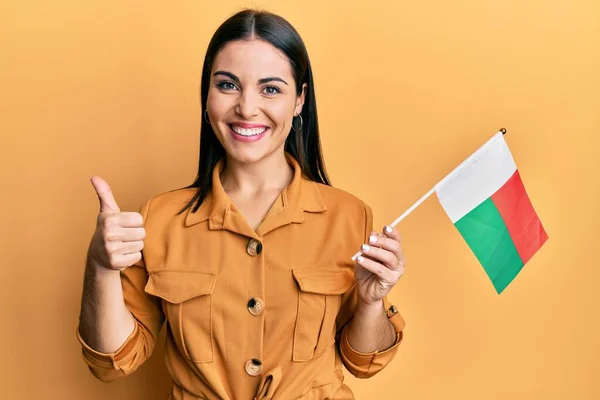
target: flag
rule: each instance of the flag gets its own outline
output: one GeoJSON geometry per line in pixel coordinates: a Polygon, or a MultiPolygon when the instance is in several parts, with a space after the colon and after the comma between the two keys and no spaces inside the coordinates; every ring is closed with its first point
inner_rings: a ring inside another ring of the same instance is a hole
{"type": "Polygon", "coordinates": [[[526,264],[547,240],[548,236],[529,198],[512,155],[501,131],[494,136],[434,187],[435,192],[444,210],[483,267],[498,294],[502,292],[515,278],[526,264]]]}

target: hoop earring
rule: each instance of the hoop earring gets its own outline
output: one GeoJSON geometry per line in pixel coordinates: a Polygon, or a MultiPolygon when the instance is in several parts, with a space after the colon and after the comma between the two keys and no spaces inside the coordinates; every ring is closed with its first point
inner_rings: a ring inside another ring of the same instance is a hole
{"type": "Polygon", "coordinates": [[[297,132],[301,130],[303,126],[303,120],[301,115],[299,113],[298,117],[300,118],[300,125],[297,129],[294,125],[294,119],[292,122],[292,129],[297,132]]]}
{"type": "Polygon", "coordinates": [[[211,123],[208,117],[208,110],[206,109],[204,113],[204,117],[205,121],[209,124],[211,124],[211,123]]]}

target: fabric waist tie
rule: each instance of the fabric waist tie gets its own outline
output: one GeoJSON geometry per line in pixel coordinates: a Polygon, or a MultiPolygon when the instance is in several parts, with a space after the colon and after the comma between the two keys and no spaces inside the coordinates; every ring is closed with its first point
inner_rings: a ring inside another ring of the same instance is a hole
{"type": "Polygon", "coordinates": [[[278,366],[267,373],[262,379],[258,390],[254,400],[271,400],[275,393],[281,381],[282,373],[281,367],[278,366]]]}

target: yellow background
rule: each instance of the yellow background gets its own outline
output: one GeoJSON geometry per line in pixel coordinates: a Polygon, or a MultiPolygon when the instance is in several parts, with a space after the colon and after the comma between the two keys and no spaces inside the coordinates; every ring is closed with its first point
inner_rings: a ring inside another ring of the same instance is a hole
{"type": "MultiPolygon", "coordinates": [[[[507,139],[533,203],[551,238],[500,297],[434,197],[427,201],[399,225],[408,261],[407,272],[391,295],[407,321],[406,338],[394,362],[377,376],[367,381],[348,380],[358,399],[600,399],[600,321],[598,241],[600,170],[600,4],[597,0],[407,1],[336,2],[308,0],[272,1],[253,3],[282,14],[296,26],[306,42],[313,65],[325,158],[334,184],[361,197],[373,207],[377,227],[388,224],[501,127],[508,129],[507,139]]],[[[75,336],[85,255],[99,206],[88,178],[97,173],[109,181],[123,210],[136,210],[147,197],[191,183],[196,172],[199,122],[199,80],[204,51],[213,32],[225,18],[249,2],[231,1],[55,1],[4,1],[0,6],[0,171],[1,275],[0,384],[3,399],[165,399],[170,384],[162,359],[162,346],[135,375],[106,386],[87,373],[75,336]]]]}

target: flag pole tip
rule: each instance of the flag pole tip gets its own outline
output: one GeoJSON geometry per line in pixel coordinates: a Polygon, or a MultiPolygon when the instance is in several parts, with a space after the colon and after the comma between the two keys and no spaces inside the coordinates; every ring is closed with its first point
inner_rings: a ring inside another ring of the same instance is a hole
{"type": "Polygon", "coordinates": [[[505,135],[507,131],[506,130],[505,128],[501,128],[500,131],[501,131],[503,135],[505,135]]]}

